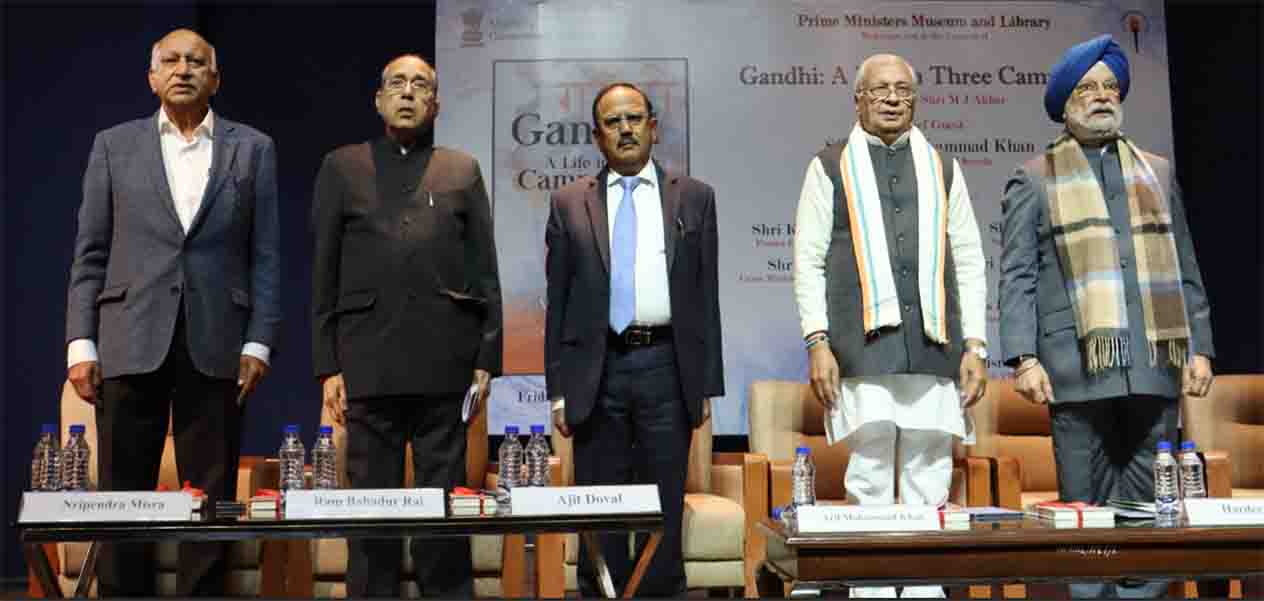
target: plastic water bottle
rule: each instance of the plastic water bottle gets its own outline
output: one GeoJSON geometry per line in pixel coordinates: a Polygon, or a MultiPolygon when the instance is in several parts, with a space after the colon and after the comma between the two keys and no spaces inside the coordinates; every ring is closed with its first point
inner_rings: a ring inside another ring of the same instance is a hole
{"type": "Polygon", "coordinates": [[[278,455],[280,466],[280,485],[283,490],[305,489],[304,473],[305,459],[305,448],[299,436],[299,425],[287,425],[284,429],[283,441],[279,449],[278,455]]]}
{"type": "Polygon", "coordinates": [[[89,462],[91,455],[91,450],[85,438],[85,426],[81,424],[74,424],[70,426],[70,437],[61,452],[61,481],[62,489],[68,491],[87,491],[89,487],[89,462]]]}
{"type": "Polygon", "coordinates": [[[1183,499],[1207,498],[1207,493],[1204,473],[1204,464],[1197,454],[1195,442],[1186,440],[1181,444],[1180,465],[1180,478],[1183,499]]]}
{"type": "Polygon", "coordinates": [[[58,438],[58,424],[43,424],[40,437],[34,448],[32,461],[31,486],[31,491],[55,491],[60,489],[60,446],[58,438]]]}
{"type": "Polygon", "coordinates": [[[1156,526],[1174,526],[1178,524],[1180,512],[1180,493],[1178,481],[1178,465],[1171,452],[1171,444],[1167,441],[1160,441],[1157,446],[1157,453],[1154,463],[1154,482],[1155,488],[1156,526]]]}
{"type": "Polygon", "coordinates": [[[784,507],[774,507],[772,511],[772,517],[774,521],[779,521],[784,525],[786,529],[793,533],[797,530],[797,524],[795,506],[791,504],[784,507]]]}
{"type": "Polygon", "coordinates": [[[810,449],[805,446],[801,446],[796,449],[796,455],[792,470],[792,506],[814,505],[816,500],[815,485],[815,466],[810,454],[810,449]]]}
{"type": "Polygon", "coordinates": [[[331,425],[322,425],[312,451],[313,470],[314,474],[313,489],[338,489],[337,452],[332,436],[333,430],[331,425]]]}
{"type": "Polygon", "coordinates": [[[523,448],[518,439],[518,426],[506,426],[504,439],[499,448],[499,466],[497,492],[497,503],[507,504],[510,499],[510,491],[520,485],[523,459],[523,448]]]}
{"type": "Polygon", "coordinates": [[[531,425],[531,436],[525,448],[525,455],[527,471],[526,486],[540,487],[549,485],[550,481],[549,468],[549,445],[544,435],[544,424],[531,425]]]}

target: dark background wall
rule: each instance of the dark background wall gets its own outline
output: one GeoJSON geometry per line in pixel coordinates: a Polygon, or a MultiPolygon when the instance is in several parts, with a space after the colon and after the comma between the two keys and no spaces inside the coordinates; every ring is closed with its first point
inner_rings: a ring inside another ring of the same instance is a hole
{"type": "MultiPolygon", "coordinates": [[[[95,132],[127,119],[153,114],[157,105],[145,82],[150,45],[173,27],[195,27],[217,46],[223,83],[213,104],[217,112],[267,131],[278,143],[284,270],[284,336],[270,375],[249,403],[242,449],[247,454],[272,454],[284,423],[300,423],[309,440],[319,420],[319,392],[310,371],[308,294],[310,281],[307,217],[312,182],[323,154],[336,146],[360,141],[380,132],[381,124],[370,103],[380,70],[390,56],[409,51],[434,56],[434,2],[421,0],[364,3],[292,2],[219,4],[186,0],[152,5],[0,3],[3,38],[0,169],[4,197],[0,199],[0,453],[0,578],[23,578],[24,569],[10,525],[28,476],[29,456],[40,423],[57,420],[60,387],[65,376],[64,337],[65,293],[80,195],[80,180],[95,132]]],[[[1259,8],[1250,3],[1169,2],[1167,9],[1178,174],[1186,194],[1190,222],[1214,313],[1218,373],[1262,372],[1262,260],[1260,192],[1264,185],[1260,84],[1259,8]]],[[[744,437],[720,437],[716,450],[744,449],[744,437]]]]}

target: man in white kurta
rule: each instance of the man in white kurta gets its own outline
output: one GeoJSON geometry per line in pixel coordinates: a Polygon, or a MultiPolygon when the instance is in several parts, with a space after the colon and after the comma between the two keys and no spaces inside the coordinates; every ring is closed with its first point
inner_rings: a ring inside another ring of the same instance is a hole
{"type": "MultiPolygon", "coordinates": [[[[827,408],[826,429],[830,444],[845,439],[852,451],[844,481],[849,502],[860,504],[944,504],[950,489],[953,437],[973,443],[973,433],[965,410],[983,397],[986,385],[986,279],[981,237],[958,161],[935,150],[912,123],[917,96],[916,77],[909,63],[895,55],[876,55],[866,60],[857,74],[855,99],[858,121],[845,143],[821,150],[808,167],[797,213],[795,241],[795,291],[815,394],[827,408]]],[[[943,597],[940,586],[904,587],[903,597],[943,597]]],[[[852,596],[894,597],[894,587],[852,589],[852,596]]]]}

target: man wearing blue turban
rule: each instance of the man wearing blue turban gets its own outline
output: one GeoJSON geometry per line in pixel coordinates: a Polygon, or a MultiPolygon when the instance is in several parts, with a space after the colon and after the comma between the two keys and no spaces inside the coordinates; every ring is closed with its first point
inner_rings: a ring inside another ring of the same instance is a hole
{"type": "MultiPolygon", "coordinates": [[[[1005,186],[1003,240],[999,283],[1001,340],[1006,364],[1015,368],[1016,390],[1033,403],[1049,404],[1060,499],[1104,505],[1110,498],[1150,502],[1154,499],[1153,463],[1158,442],[1177,438],[1178,396],[1204,397],[1211,385],[1213,348],[1208,305],[1172,166],[1165,158],[1141,150],[1119,130],[1131,81],[1127,56],[1107,34],[1070,48],[1051,70],[1044,102],[1049,117],[1066,128],[1043,152],[1021,165],[1005,186]]],[[[1155,597],[1164,592],[1165,583],[1078,584],[1071,587],[1073,597],[1155,597]]]]}

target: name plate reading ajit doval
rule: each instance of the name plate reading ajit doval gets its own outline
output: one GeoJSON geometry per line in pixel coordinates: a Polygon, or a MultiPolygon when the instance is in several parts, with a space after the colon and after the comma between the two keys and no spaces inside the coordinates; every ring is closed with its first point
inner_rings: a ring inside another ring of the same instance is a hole
{"type": "Polygon", "coordinates": [[[551,487],[530,487],[514,488],[511,492],[511,511],[514,516],[549,515],[587,515],[661,512],[661,508],[657,485],[643,485],[551,487]]]}
{"type": "Polygon", "coordinates": [[[1241,498],[1237,499],[1221,498],[1203,498],[1199,499],[1185,499],[1184,504],[1190,526],[1264,525],[1264,499],[1256,498],[1241,498]]]}
{"type": "Polygon", "coordinates": [[[444,490],[437,488],[417,489],[358,489],[336,490],[291,490],[285,492],[284,509],[284,519],[401,518],[445,518],[444,490]]]}
{"type": "Polygon", "coordinates": [[[799,533],[829,533],[895,531],[935,531],[941,529],[939,510],[935,506],[907,505],[847,506],[839,505],[814,505],[797,507],[796,512],[797,525],[799,533]]]}
{"type": "Polygon", "coordinates": [[[64,522],[103,522],[190,521],[193,510],[193,496],[182,492],[26,492],[23,496],[19,523],[64,522]]]}

